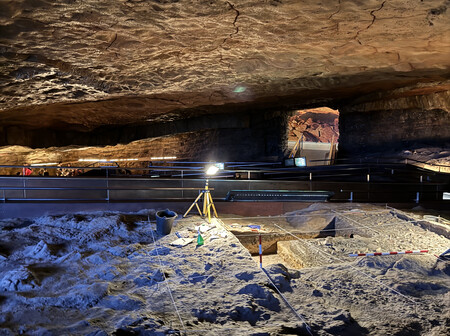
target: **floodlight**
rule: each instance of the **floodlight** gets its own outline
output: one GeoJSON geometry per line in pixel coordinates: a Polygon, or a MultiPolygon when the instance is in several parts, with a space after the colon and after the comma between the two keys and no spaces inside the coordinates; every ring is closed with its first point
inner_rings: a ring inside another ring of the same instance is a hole
{"type": "Polygon", "coordinates": [[[208,184],[208,180],[210,176],[215,175],[220,169],[224,169],[224,163],[212,163],[206,167],[206,181],[204,189],[200,190],[199,194],[195,200],[185,213],[183,217],[184,219],[195,205],[201,217],[206,217],[208,220],[208,222],[211,222],[211,207],[215,216],[218,217],[210,191],[208,184]],[[203,199],[203,206],[201,211],[198,203],[202,197],[203,199]]]}
{"type": "Polygon", "coordinates": [[[208,175],[215,175],[219,170],[218,166],[212,165],[207,168],[206,173],[208,175]]]}
{"type": "Polygon", "coordinates": [[[206,175],[210,175],[208,176],[215,175],[219,170],[223,170],[224,168],[224,163],[213,163],[208,166],[207,165],[206,175]]]}

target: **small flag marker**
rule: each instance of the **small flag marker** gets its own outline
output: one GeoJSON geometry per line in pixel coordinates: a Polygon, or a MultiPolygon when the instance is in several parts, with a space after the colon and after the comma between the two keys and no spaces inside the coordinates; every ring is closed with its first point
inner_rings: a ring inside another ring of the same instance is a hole
{"type": "Polygon", "coordinates": [[[198,231],[197,242],[197,246],[205,245],[204,244],[204,240],[200,233],[200,231],[198,231]]]}

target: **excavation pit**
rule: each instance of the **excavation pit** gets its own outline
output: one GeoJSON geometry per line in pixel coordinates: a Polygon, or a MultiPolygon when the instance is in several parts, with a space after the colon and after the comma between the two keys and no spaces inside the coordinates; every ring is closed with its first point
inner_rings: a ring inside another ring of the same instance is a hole
{"type": "MultiPolygon", "coordinates": [[[[251,254],[254,260],[259,264],[259,246],[261,238],[262,263],[263,267],[276,263],[281,263],[289,268],[298,269],[322,266],[339,263],[348,263],[356,260],[350,254],[429,249],[435,245],[433,241],[421,242],[415,236],[419,237],[425,231],[421,221],[416,222],[414,219],[397,212],[396,210],[369,206],[347,206],[314,205],[306,209],[288,213],[282,216],[229,218],[222,219],[225,224],[251,254]]],[[[440,234],[441,227],[437,227],[435,232],[440,234]]]]}
{"type": "Polygon", "coordinates": [[[317,210],[319,211],[294,212],[286,214],[282,216],[258,217],[226,218],[222,219],[231,232],[237,237],[244,247],[248,249],[255,261],[259,262],[259,245],[261,236],[261,248],[263,257],[263,266],[278,263],[283,263],[286,267],[300,269],[298,268],[309,267],[311,263],[302,259],[309,259],[306,253],[300,253],[300,250],[305,250],[305,248],[299,248],[296,243],[297,241],[312,240],[316,239],[321,240],[328,237],[340,237],[343,239],[351,239],[356,231],[363,235],[358,229],[344,221],[334,213],[326,210],[317,210]]]}

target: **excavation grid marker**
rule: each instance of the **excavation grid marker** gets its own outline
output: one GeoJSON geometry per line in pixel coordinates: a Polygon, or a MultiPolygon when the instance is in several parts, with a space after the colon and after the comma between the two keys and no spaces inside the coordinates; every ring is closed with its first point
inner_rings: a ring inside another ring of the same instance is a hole
{"type": "Polygon", "coordinates": [[[428,250],[413,250],[409,251],[405,251],[389,252],[381,252],[363,253],[353,254],[349,254],[349,257],[368,256],[381,256],[390,255],[409,254],[416,254],[427,253],[430,251],[428,250]]]}
{"type": "Polygon", "coordinates": [[[262,241],[261,234],[259,234],[259,252],[260,266],[261,270],[263,268],[262,263],[262,241]]]}

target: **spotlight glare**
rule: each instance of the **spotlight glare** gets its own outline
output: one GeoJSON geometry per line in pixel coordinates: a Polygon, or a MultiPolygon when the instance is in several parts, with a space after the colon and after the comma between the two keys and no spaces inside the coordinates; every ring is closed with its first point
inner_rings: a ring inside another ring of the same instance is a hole
{"type": "Polygon", "coordinates": [[[172,160],[176,159],[176,156],[169,156],[165,157],[151,157],[150,160],[172,160]]]}
{"type": "Polygon", "coordinates": [[[35,164],[31,164],[31,166],[55,166],[59,164],[57,163],[33,163],[35,164]]]}
{"type": "Polygon", "coordinates": [[[236,86],[233,91],[235,93],[242,93],[246,91],[246,87],[242,86],[236,86]]]}
{"type": "Polygon", "coordinates": [[[208,175],[215,175],[219,170],[219,168],[214,165],[212,165],[208,167],[206,173],[208,175]]]}

